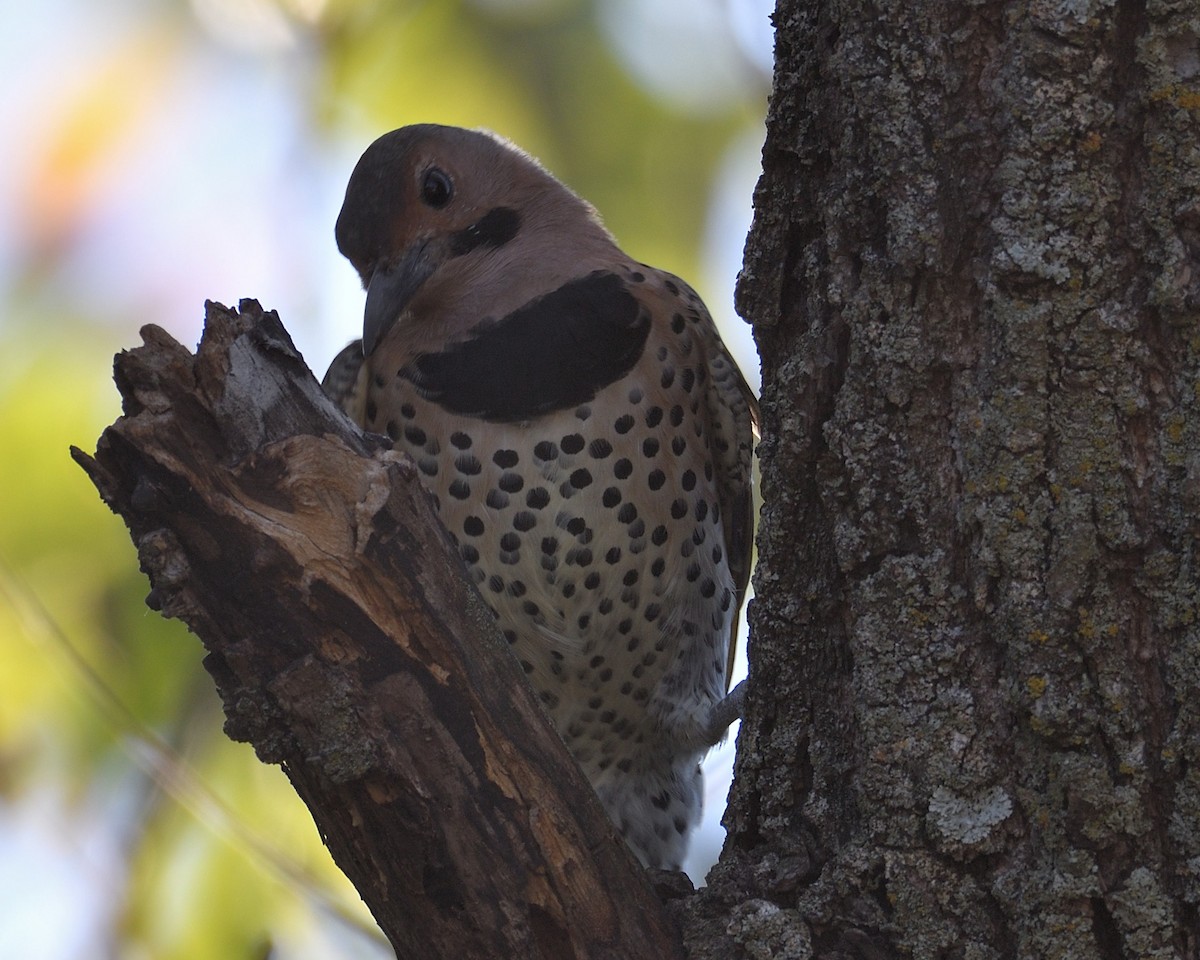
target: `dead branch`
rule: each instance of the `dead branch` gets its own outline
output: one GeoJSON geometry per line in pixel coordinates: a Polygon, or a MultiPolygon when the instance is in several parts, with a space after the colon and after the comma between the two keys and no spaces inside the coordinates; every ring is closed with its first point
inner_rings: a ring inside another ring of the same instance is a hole
{"type": "Polygon", "coordinates": [[[95,458],[72,449],[109,506],[126,521],[151,584],[150,605],[187,623],[209,651],[205,661],[224,703],[229,736],[252,743],[262,760],[281,764],[308,808],[337,863],[351,879],[401,957],[669,958],[682,956],[677,934],[644,875],[610,825],[590,788],[541,711],[459,562],[411,463],[377,437],[362,434],[323,394],[275,314],[245,300],[237,312],[209,303],[205,334],[194,356],[155,325],[143,329],[144,346],[117,355],[114,372],[126,413],[100,437],[95,458]]]}

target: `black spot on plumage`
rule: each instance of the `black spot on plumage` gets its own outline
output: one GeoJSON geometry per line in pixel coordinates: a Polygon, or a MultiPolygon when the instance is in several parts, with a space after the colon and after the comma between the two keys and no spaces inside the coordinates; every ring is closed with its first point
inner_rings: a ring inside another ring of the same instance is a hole
{"type": "Polygon", "coordinates": [[[535,602],[526,600],[522,606],[523,611],[528,615],[535,618],[540,612],[538,605],[535,602]]]}
{"type": "Polygon", "coordinates": [[[532,512],[523,510],[517,512],[513,519],[513,526],[517,531],[526,532],[534,528],[537,522],[536,516],[532,512]]]}
{"type": "Polygon", "coordinates": [[[636,386],[631,388],[628,394],[628,399],[631,404],[639,404],[643,398],[643,392],[641,388],[636,386]]]}
{"type": "Polygon", "coordinates": [[[606,597],[601,599],[597,608],[600,614],[606,615],[612,611],[613,606],[613,602],[610,598],[606,597]]]}
{"type": "Polygon", "coordinates": [[[524,481],[520,474],[508,472],[505,472],[498,481],[499,488],[507,493],[517,493],[524,487],[524,481]]]}
{"type": "Polygon", "coordinates": [[[508,593],[515,598],[518,598],[524,595],[528,591],[522,580],[513,580],[508,587],[508,593]]]}
{"type": "Polygon", "coordinates": [[[645,520],[638,518],[629,524],[628,533],[629,537],[634,538],[634,542],[630,544],[630,551],[633,553],[639,553],[644,547],[644,541],[637,539],[642,537],[645,531],[645,520]]]}
{"type": "Polygon", "coordinates": [[[666,526],[660,525],[651,533],[651,540],[654,545],[661,546],[666,543],[668,536],[668,532],[666,526]]]}
{"type": "Polygon", "coordinates": [[[621,504],[622,496],[619,490],[615,487],[608,487],[604,492],[602,498],[603,505],[608,508],[613,508],[621,504]]]}
{"type": "Polygon", "coordinates": [[[478,562],[480,558],[480,554],[476,548],[468,543],[460,547],[460,554],[468,564],[474,564],[478,562]]]}
{"type": "Polygon", "coordinates": [[[671,327],[672,331],[677,334],[680,334],[684,331],[686,324],[685,318],[681,314],[677,313],[672,316],[671,327]]]}
{"type": "Polygon", "coordinates": [[[496,575],[493,575],[489,578],[488,583],[489,589],[496,593],[504,592],[505,586],[503,579],[496,575]]]}
{"type": "Polygon", "coordinates": [[[688,514],[688,506],[687,501],[681,498],[677,498],[672,502],[670,510],[672,518],[677,520],[682,518],[688,514]]]}
{"type": "Polygon", "coordinates": [[[568,532],[578,537],[586,532],[586,521],[580,517],[575,517],[567,520],[565,527],[568,532]]]}
{"type": "Polygon", "coordinates": [[[632,586],[638,581],[639,577],[638,571],[632,568],[624,575],[622,583],[626,586],[632,586]]]}
{"type": "Polygon", "coordinates": [[[698,546],[703,544],[707,537],[707,532],[703,526],[697,526],[693,531],[691,540],[694,545],[698,546]]]}
{"type": "Polygon", "coordinates": [[[577,454],[584,448],[585,442],[583,436],[577,433],[562,436],[560,443],[561,449],[564,453],[571,454],[577,454]]]}
{"type": "Polygon", "coordinates": [[[595,589],[599,586],[601,578],[599,574],[593,571],[594,572],[588,574],[584,581],[584,587],[591,590],[595,589]]]}
{"type": "Polygon", "coordinates": [[[520,230],[521,218],[517,211],[506,207],[497,207],[489,211],[476,222],[450,236],[450,252],[453,257],[461,256],[481,247],[498,248],[512,240],[520,230]]]}
{"type": "Polygon", "coordinates": [[[451,497],[461,500],[465,500],[469,498],[470,494],[470,489],[468,484],[462,479],[456,479],[450,483],[448,491],[451,497]]]}
{"type": "Polygon", "coordinates": [[[663,558],[660,557],[655,560],[651,566],[651,573],[653,577],[661,577],[665,569],[665,562],[663,558]]]}
{"type": "Polygon", "coordinates": [[[507,642],[514,645],[518,640],[516,632],[510,629],[503,630],[503,635],[507,642]]]}
{"type": "Polygon", "coordinates": [[[691,392],[695,384],[696,376],[694,369],[690,367],[684,369],[680,377],[681,385],[686,392],[691,392]]]}
{"type": "Polygon", "coordinates": [[[640,283],[645,281],[645,275],[638,271],[634,271],[630,273],[630,278],[633,282],[640,283]]]}
{"type": "Polygon", "coordinates": [[[582,421],[585,421],[591,417],[591,408],[586,405],[582,405],[576,409],[575,414],[576,418],[582,421]]]}
{"type": "Polygon", "coordinates": [[[675,405],[670,409],[669,420],[672,426],[677,427],[681,425],[683,420],[684,414],[683,408],[679,405],[675,405]]]}
{"type": "Polygon", "coordinates": [[[701,594],[705,599],[709,599],[715,596],[716,588],[715,582],[711,578],[706,578],[702,583],[700,589],[701,594]]]}
{"type": "Polygon", "coordinates": [[[519,549],[520,543],[520,539],[518,535],[510,532],[505,534],[501,537],[500,544],[502,550],[509,551],[515,551],[519,549]]]}
{"type": "Polygon", "coordinates": [[[662,488],[665,483],[665,473],[660,469],[655,469],[648,475],[648,483],[651,490],[656,491],[662,488]]]}
{"type": "Polygon", "coordinates": [[[613,449],[611,443],[604,439],[599,438],[592,441],[588,446],[588,451],[591,457],[595,459],[603,459],[611,455],[613,449]]]}
{"type": "Polygon", "coordinates": [[[616,564],[620,560],[622,553],[621,549],[618,547],[612,547],[606,552],[605,559],[608,564],[616,564]]]}
{"type": "Polygon", "coordinates": [[[466,450],[470,448],[472,444],[470,436],[461,431],[456,431],[450,435],[450,443],[459,450],[466,450]]]}
{"type": "Polygon", "coordinates": [[[541,543],[541,551],[548,556],[554,554],[558,548],[558,542],[556,538],[552,537],[544,537],[541,543]]]}
{"type": "Polygon", "coordinates": [[[591,550],[587,548],[576,548],[568,552],[567,559],[568,565],[574,564],[583,567],[590,566],[593,560],[593,555],[591,550]]]}
{"type": "Polygon", "coordinates": [[[708,502],[702,499],[696,502],[694,513],[696,521],[703,521],[709,512],[708,502]]]}
{"type": "Polygon", "coordinates": [[[616,478],[621,480],[626,479],[632,474],[632,462],[626,458],[621,458],[614,463],[613,471],[616,478]]]}
{"type": "Polygon", "coordinates": [[[463,532],[469,536],[479,536],[483,534],[484,530],[484,524],[478,516],[470,515],[463,522],[463,532]]]}
{"type": "Polygon", "coordinates": [[[698,563],[692,562],[688,567],[686,571],[686,577],[689,582],[694,582],[699,579],[701,573],[701,569],[698,563]]]}
{"type": "Polygon", "coordinates": [[[664,389],[671,387],[674,382],[675,376],[675,370],[673,366],[668,366],[664,368],[661,377],[661,384],[664,389]]]}
{"type": "Polygon", "coordinates": [[[632,415],[624,414],[617,419],[614,423],[614,428],[617,433],[623,435],[629,432],[634,425],[635,421],[632,415]]]}
{"type": "Polygon", "coordinates": [[[368,399],[365,408],[366,416],[369,422],[374,422],[377,416],[377,405],[373,399],[368,399]]]}
{"type": "Polygon", "coordinates": [[[658,619],[661,614],[661,606],[657,603],[650,603],[643,609],[643,616],[648,622],[652,622],[658,619]]]}
{"type": "Polygon", "coordinates": [[[539,459],[546,462],[556,459],[559,451],[557,445],[550,441],[542,441],[534,446],[534,455],[539,459]]]}
{"type": "Polygon", "coordinates": [[[550,498],[549,492],[543,487],[539,486],[531,489],[527,494],[526,499],[527,506],[533,509],[539,510],[544,508],[549,504],[550,498]]]}
{"type": "Polygon", "coordinates": [[[516,465],[519,461],[519,456],[516,451],[509,449],[504,449],[494,452],[492,459],[495,464],[503,469],[509,469],[516,465]]]}
{"type": "Polygon", "coordinates": [[[673,453],[677,456],[681,456],[684,452],[686,448],[686,441],[682,436],[677,436],[672,439],[671,447],[673,453]]]}
{"type": "Polygon", "coordinates": [[[485,500],[488,507],[497,510],[501,510],[505,508],[509,505],[509,498],[508,494],[498,490],[489,491],[485,500]]]}
{"type": "Polygon", "coordinates": [[[455,458],[456,469],[461,473],[468,476],[474,476],[479,474],[482,470],[482,466],[479,460],[474,456],[470,454],[462,454],[455,458]]]}
{"type": "Polygon", "coordinates": [[[692,491],[696,485],[697,479],[693,470],[689,469],[682,474],[680,482],[681,486],[684,491],[692,491]]]}
{"type": "Polygon", "coordinates": [[[414,425],[405,426],[404,433],[405,439],[411,444],[418,446],[423,446],[426,442],[427,436],[422,429],[414,425]]]}
{"type": "Polygon", "coordinates": [[[431,477],[436,476],[439,468],[437,460],[431,457],[421,457],[418,461],[418,466],[421,472],[431,477]]]}
{"type": "Polygon", "coordinates": [[[624,503],[621,507],[617,515],[618,521],[625,524],[629,524],[636,520],[638,515],[636,506],[632,503],[624,503]]]}
{"type": "Polygon", "coordinates": [[[579,468],[571,473],[569,480],[571,486],[578,490],[582,490],[591,484],[593,480],[591,473],[585,468],[579,468]]]}
{"type": "Polygon", "coordinates": [[[651,437],[643,439],[642,448],[643,455],[648,458],[656,456],[660,449],[660,443],[658,439],[651,437]]]}
{"type": "MultiPolygon", "coordinates": [[[[405,403],[401,405],[400,412],[405,419],[413,419],[415,416],[415,409],[411,403],[405,403]]],[[[382,386],[382,382],[378,385],[382,386]]]]}
{"type": "Polygon", "coordinates": [[[651,406],[647,411],[645,419],[646,426],[653,428],[657,426],[663,420],[663,411],[661,407],[657,406],[651,406]]]}
{"type": "Polygon", "coordinates": [[[398,440],[400,435],[400,429],[394,420],[389,420],[386,425],[385,429],[388,437],[394,441],[398,440]]]}
{"type": "Polygon", "coordinates": [[[618,276],[598,270],[589,276],[570,282],[499,320],[478,324],[466,339],[441,352],[421,355],[400,371],[426,397],[450,412],[473,415],[494,422],[516,422],[590,401],[600,389],[626,375],[641,355],[652,321],[618,276]]]}

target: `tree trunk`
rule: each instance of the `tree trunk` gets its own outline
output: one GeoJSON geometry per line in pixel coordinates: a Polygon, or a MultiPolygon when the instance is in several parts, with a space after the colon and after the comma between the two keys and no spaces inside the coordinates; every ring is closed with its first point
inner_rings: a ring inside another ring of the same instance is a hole
{"type": "Polygon", "coordinates": [[[360,432],[324,395],[274,315],[247,300],[238,315],[210,303],[203,340],[195,357],[155,326],[142,330],[146,345],[118,356],[115,367],[126,415],[102,434],[95,459],[73,450],[109,505],[127,521],[153,588],[148,603],[187,623],[209,650],[205,662],[223,699],[229,736],[251,742],[263,761],[280,763],[309,809],[335,860],[357,888],[401,958],[667,958],[681,956],[676,929],[544,713],[461,565],[410,460],[360,432]]]}
{"type": "Polygon", "coordinates": [[[1200,642],[1196,539],[1200,526],[1200,146],[1200,23],[1194,3],[862,3],[781,1],[777,11],[777,66],[757,209],[738,296],[763,354],[762,516],[751,651],[749,712],[742,725],[724,861],[684,912],[692,957],[1195,958],[1200,947],[1200,642]]]}

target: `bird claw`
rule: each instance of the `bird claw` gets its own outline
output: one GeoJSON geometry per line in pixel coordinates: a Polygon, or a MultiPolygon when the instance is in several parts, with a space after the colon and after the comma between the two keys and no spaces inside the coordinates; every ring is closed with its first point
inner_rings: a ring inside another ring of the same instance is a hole
{"type": "Polygon", "coordinates": [[[743,679],[726,696],[711,707],[705,719],[702,730],[703,741],[706,746],[713,746],[722,740],[732,722],[741,718],[746,698],[747,681],[743,679]]]}

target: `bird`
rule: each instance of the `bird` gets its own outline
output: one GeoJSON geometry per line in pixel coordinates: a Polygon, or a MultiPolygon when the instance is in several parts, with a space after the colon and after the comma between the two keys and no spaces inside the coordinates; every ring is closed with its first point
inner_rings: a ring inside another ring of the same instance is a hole
{"type": "Polygon", "coordinates": [[[684,281],[624,254],[594,209],[530,155],[493,132],[417,123],[383,135],[368,146],[350,176],[335,232],[338,248],[355,268],[366,291],[362,336],[334,357],[322,385],[357,425],[410,454],[467,569],[543,706],[617,828],[644,866],[679,871],[702,808],[701,760],[743,708],[744,683],[728,694],[734,635],[749,576],[753,537],[751,463],[758,404],[699,296],[684,281]]]}

